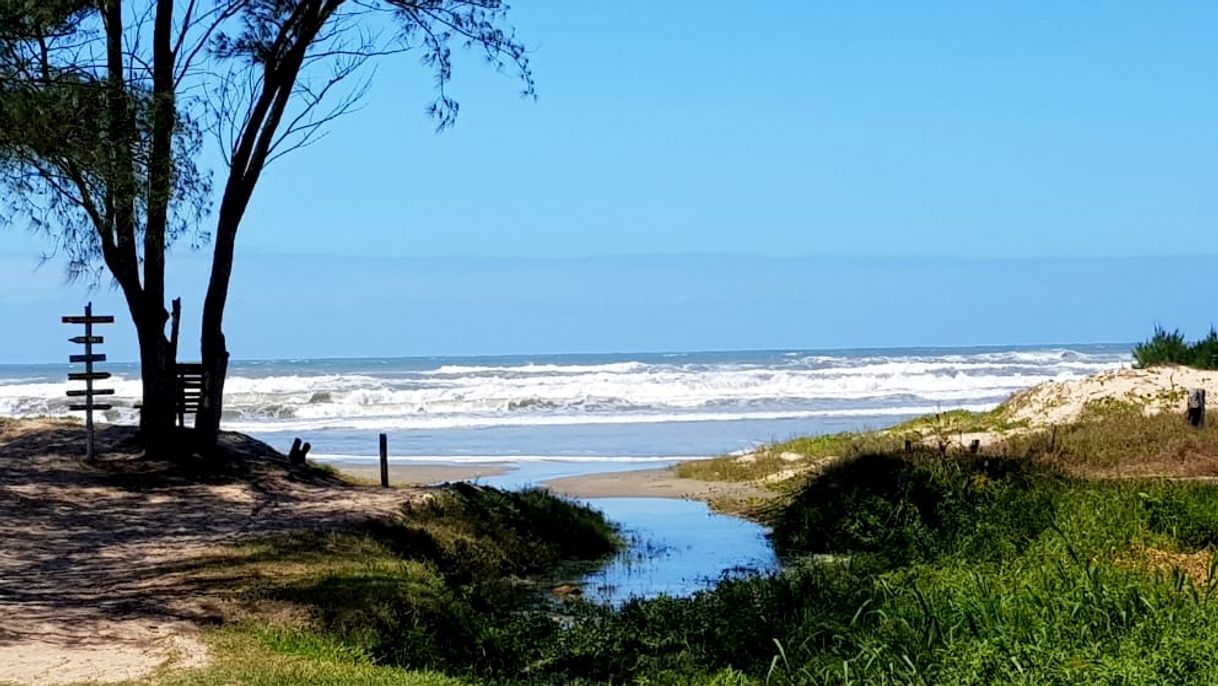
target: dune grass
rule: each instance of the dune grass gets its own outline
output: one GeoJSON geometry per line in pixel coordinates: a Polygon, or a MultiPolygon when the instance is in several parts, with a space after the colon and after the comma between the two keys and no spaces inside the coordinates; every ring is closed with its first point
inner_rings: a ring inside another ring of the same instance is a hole
{"type": "Polygon", "coordinates": [[[686,461],[673,467],[677,477],[709,481],[756,482],[781,492],[789,491],[791,478],[801,476],[830,458],[844,458],[870,453],[900,451],[906,440],[946,445],[962,434],[980,432],[1004,432],[1025,428],[1028,423],[1011,419],[1006,408],[1000,407],[987,412],[952,410],[913,419],[882,431],[864,432],[848,432],[795,438],[762,446],[745,456],[729,455],[703,460],[686,461]]]}
{"type": "Polygon", "coordinates": [[[1191,427],[1180,414],[1167,412],[1147,415],[1142,404],[1108,398],[1087,404],[1078,422],[1054,427],[1030,428],[1026,422],[1012,420],[1004,406],[988,412],[948,411],[914,419],[886,430],[866,433],[844,433],[798,438],[762,447],[745,458],[734,455],[682,463],[672,468],[678,477],[712,481],[757,482],[783,494],[800,484],[810,473],[823,468],[831,458],[850,458],[858,455],[902,452],[906,439],[927,447],[940,447],[949,452],[964,452],[958,437],[972,433],[991,432],[1003,437],[982,450],[982,454],[1047,462],[1073,474],[1088,476],[1218,476],[1218,413],[1211,412],[1203,428],[1191,427]]]}
{"type": "Polygon", "coordinates": [[[886,431],[891,434],[902,435],[916,434],[925,437],[938,434],[955,435],[966,433],[995,432],[1004,432],[1028,427],[1026,420],[1015,420],[1010,415],[1010,411],[1005,404],[991,410],[982,412],[957,409],[926,415],[897,425],[886,431]]]}
{"type": "Polygon", "coordinates": [[[1069,472],[1089,476],[1173,476],[1177,477],[1218,476],[1218,413],[1209,413],[1204,428],[1191,427],[1181,414],[1165,413],[1146,415],[1138,404],[1108,400],[1088,404],[1078,423],[1013,435],[990,450],[998,454],[1054,464],[1069,472]]]}
{"type": "Polygon", "coordinates": [[[672,468],[677,477],[707,481],[756,482],[781,490],[787,485],[788,478],[776,478],[776,476],[793,476],[826,459],[854,455],[867,448],[896,447],[898,440],[878,433],[870,434],[848,432],[835,434],[796,438],[763,446],[745,456],[729,455],[708,459],[682,462],[672,468]]]}

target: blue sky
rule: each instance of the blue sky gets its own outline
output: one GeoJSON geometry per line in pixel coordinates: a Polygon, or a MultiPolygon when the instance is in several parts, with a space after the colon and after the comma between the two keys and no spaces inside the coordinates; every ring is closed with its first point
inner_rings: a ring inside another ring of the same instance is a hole
{"type": "MultiPolygon", "coordinates": [[[[437,136],[422,111],[431,94],[431,76],[410,58],[381,63],[368,102],[320,143],[287,159],[264,176],[239,240],[237,283],[251,290],[233,297],[230,339],[237,357],[354,354],[420,354],[1124,340],[1140,337],[1156,320],[1200,330],[1215,319],[1183,284],[1218,265],[1218,4],[1210,2],[908,3],[771,2],[757,8],[737,3],[568,3],[514,2],[514,24],[532,51],[540,99],[519,99],[517,84],[469,58],[459,62],[453,91],[463,104],[457,128],[437,136]],[[281,337],[298,326],[273,313],[280,310],[317,322],[305,336],[281,337]],[[411,323],[381,334],[361,324],[380,315],[411,323]]],[[[11,229],[0,234],[0,317],[8,321],[51,316],[86,296],[61,284],[54,264],[33,272],[38,241],[11,229]]],[[[0,362],[60,357],[40,326],[0,344],[0,362]]],[[[174,258],[188,315],[197,316],[202,270],[184,248],[174,258]]]]}

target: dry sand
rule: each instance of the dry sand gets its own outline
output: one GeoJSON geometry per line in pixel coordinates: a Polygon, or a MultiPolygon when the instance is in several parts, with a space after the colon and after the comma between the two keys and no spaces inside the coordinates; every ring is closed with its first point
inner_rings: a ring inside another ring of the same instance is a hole
{"type": "Polygon", "coordinates": [[[543,483],[545,487],[558,494],[583,498],[633,497],[671,498],[709,501],[716,499],[746,500],[753,498],[764,498],[773,494],[752,484],[727,482],[711,482],[677,477],[669,468],[661,468],[574,476],[556,479],[543,483]]]}
{"type": "Polygon", "coordinates": [[[1165,412],[1184,412],[1188,389],[1205,388],[1208,397],[1218,401],[1218,371],[1206,371],[1173,366],[1146,369],[1123,369],[1100,373],[1083,379],[1060,382],[1048,382],[1016,394],[1007,402],[1013,420],[1027,420],[1033,426],[1045,426],[1070,423],[1078,420],[1087,404],[1096,401],[1113,400],[1140,405],[1146,414],[1165,412]]]}
{"type": "Polygon", "coordinates": [[[241,473],[207,480],[179,478],[181,467],[144,461],[131,454],[132,429],[102,427],[97,443],[105,453],[95,466],[82,464],[83,431],[78,425],[29,422],[0,422],[0,649],[0,682],[39,684],[137,679],[166,664],[183,667],[207,663],[207,651],[196,630],[220,618],[215,599],[196,574],[207,555],[248,537],[286,531],[340,526],[396,513],[408,500],[428,497],[423,489],[385,489],[345,485],[332,478],[292,475],[285,459],[262,444],[236,435],[224,435],[227,450],[248,458],[237,463],[241,473]]]}
{"type": "MultiPolygon", "coordinates": [[[[470,464],[454,465],[432,464],[405,464],[391,462],[389,466],[389,481],[392,486],[415,485],[432,485],[456,481],[470,481],[506,473],[510,467],[502,464],[470,464]]],[[[363,482],[379,484],[380,474],[379,464],[328,462],[329,465],[363,482]]]]}

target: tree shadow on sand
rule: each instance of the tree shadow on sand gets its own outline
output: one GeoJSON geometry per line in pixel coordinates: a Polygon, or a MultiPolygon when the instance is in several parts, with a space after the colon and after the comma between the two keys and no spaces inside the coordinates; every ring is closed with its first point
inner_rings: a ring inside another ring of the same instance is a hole
{"type": "Polygon", "coordinates": [[[56,423],[22,431],[0,427],[0,617],[0,646],[28,640],[68,644],[105,640],[99,628],[133,620],[154,626],[160,622],[215,623],[220,617],[213,602],[216,593],[234,582],[223,574],[198,574],[204,568],[215,570],[223,546],[271,533],[343,527],[396,513],[414,492],[400,489],[383,490],[353,485],[327,471],[308,466],[290,468],[286,457],[266,444],[234,433],[222,436],[222,459],[206,461],[193,456],[179,461],[147,460],[139,452],[133,428],[103,426],[96,435],[100,458],[85,464],[83,427],[56,423]]]}

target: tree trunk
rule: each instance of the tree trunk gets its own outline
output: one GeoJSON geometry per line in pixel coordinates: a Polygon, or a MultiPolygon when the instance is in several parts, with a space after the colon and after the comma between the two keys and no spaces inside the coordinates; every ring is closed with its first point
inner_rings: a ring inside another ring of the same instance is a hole
{"type": "Polygon", "coordinates": [[[154,306],[136,311],[133,307],[132,316],[137,330],[140,352],[142,395],[142,407],[140,415],[140,436],[147,455],[165,458],[178,457],[182,447],[174,445],[175,395],[174,359],[170,349],[170,344],[164,334],[166,315],[163,308],[154,306]]]}
{"type": "Polygon", "coordinates": [[[201,326],[201,360],[204,372],[200,406],[196,419],[196,428],[199,444],[205,451],[214,447],[219,432],[223,409],[223,395],[229,357],[223,327],[223,315],[226,304],[235,248],[236,223],[231,218],[232,208],[222,206],[214,250],[211,273],[203,307],[201,326]]]}
{"type": "Polygon", "coordinates": [[[223,408],[223,395],[229,357],[223,333],[218,322],[210,326],[205,322],[201,348],[203,371],[203,385],[200,404],[195,423],[198,443],[202,449],[208,450],[215,446],[219,432],[223,408]]]}

